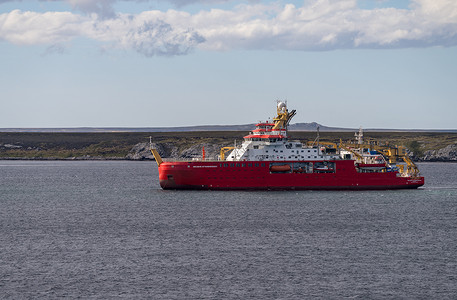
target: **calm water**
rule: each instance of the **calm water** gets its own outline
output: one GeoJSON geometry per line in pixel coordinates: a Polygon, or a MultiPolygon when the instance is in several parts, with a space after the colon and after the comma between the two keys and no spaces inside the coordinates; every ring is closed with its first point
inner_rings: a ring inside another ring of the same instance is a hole
{"type": "Polygon", "coordinates": [[[311,298],[334,299],[457,299],[457,164],[426,163],[418,165],[426,178],[426,186],[420,190],[357,192],[244,192],[164,191],[159,188],[157,168],[154,162],[68,162],[0,161],[0,297],[4,299],[71,298],[234,299],[307,299],[311,298]]]}

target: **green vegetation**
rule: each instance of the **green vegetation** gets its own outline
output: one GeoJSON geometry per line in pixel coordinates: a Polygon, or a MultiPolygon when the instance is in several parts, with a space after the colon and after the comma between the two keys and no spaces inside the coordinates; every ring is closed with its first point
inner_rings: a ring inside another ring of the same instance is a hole
{"type": "Polygon", "coordinates": [[[414,140],[408,143],[407,144],[407,148],[414,153],[415,156],[423,156],[422,146],[418,141],[414,140]]]}
{"type": "MultiPolygon", "coordinates": [[[[141,132],[137,133],[121,132],[95,133],[0,133],[0,158],[37,159],[61,159],[84,158],[119,159],[124,159],[135,144],[149,141],[149,136],[152,136],[153,142],[171,144],[177,147],[181,151],[193,145],[204,143],[226,145],[232,145],[234,140],[242,141],[247,132],[231,131],[219,131],[213,132],[204,131],[200,132],[159,132],[147,133],[141,132]]],[[[457,142],[457,133],[427,132],[365,132],[365,138],[405,146],[417,155],[421,155],[428,150],[437,150],[457,142]]],[[[320,141],[339,142],[340,138],[344,141],[353,139],[354,132],[320,132],[320,141]]],[[[312,141],[317,137],[315,132],[292,132],[288,133],[292,140],[312,141]]]]}

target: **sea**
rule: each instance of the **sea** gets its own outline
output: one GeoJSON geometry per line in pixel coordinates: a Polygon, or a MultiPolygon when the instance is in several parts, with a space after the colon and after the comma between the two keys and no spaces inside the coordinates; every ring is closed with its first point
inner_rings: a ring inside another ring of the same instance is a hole
{"type": "Polygon", "coordinates": [[[457,163],[420,163],[419,167],[426,180],[426,186],[415,190],[381,191],[164,191],[159,187],[157,165],[151,161],[0,161],[0,299],[324,299],[457,299],[457,163]]]}

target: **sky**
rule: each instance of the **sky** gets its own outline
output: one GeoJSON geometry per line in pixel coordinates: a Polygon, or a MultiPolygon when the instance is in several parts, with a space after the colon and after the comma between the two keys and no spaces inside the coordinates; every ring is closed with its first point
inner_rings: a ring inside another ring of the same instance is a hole
{"type": "Polygon", "coordinates": [[[315,122],[332,127],[418,129],[457,129],[457,0],[244,0],[54,0],[28,1],[0,0],[0,128],[123,127],[159,127],[244,124],[253,123],[276,115],[276,100],[286,100],[289,108],[298,110],[292,123],[315,122]]]}

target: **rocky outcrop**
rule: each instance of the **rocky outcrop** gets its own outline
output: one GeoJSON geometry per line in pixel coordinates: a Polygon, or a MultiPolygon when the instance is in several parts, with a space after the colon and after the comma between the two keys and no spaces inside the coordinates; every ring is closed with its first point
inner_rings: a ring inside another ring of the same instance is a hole
{"type": "MultiPolygon", "coordinates": [[[[149,143],[138,143],[132,148],[128,154],[127,153],[126,159],[133,160],[153,160],[154,158],[150,150],[150,146],[151,147],[149,143]]],[[[158,150],[159,154],[163,157],[168,157],[173,154],[172,153],[173,151],[165,144],[157,143],[153,143],[152,146],[153,148],[158,150]]]]}
{"type": "Polygon", "coordinates": [[[13,149],[19,149],[24,148],[20,145],[4,144],[0,144],[0,148],[13,149]]]}
{"type": "Polygon", "coordinates": [[[457,142],[456,144],[448,145],[448,146],[438,150],[430,150],[425,152],[423,158],[420,160],[425,161],[457,161],[457,142]]]}
{"type": "Polygon", "coordinates": [[[138,143],[132,148],[128,154],[127,153],[126,159],[135,160],[153,159],[153,155],[149,149],[149,143],[138,143]]]}
{"type": "Polygon", "coordinates": [[[200,144],[195,144],[186,149],[185,149],[179,154],[179,158],[201,158],[203,154],[203,148],[205,151],[205,155],[206,159],[216,159],[219,154],[220,149],[222,146],[214,144],[206,143],[198,143],[200,144]]]}

